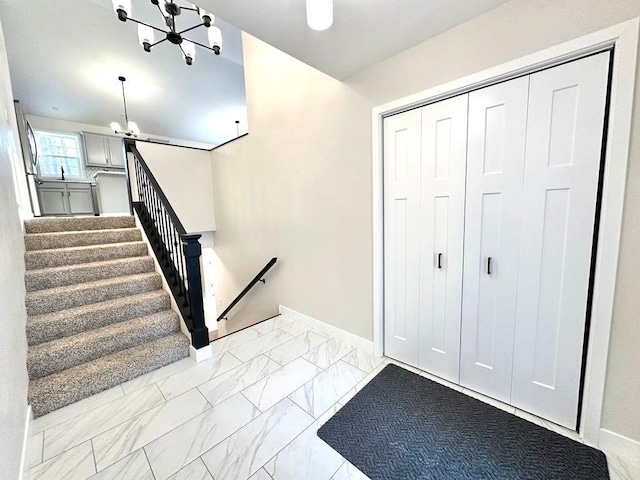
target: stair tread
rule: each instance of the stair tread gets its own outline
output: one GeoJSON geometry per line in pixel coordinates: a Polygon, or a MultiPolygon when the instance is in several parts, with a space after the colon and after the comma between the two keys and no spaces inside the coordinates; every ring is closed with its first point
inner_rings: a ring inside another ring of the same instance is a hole
{"type": "Polygon", "coordinates": [[[33,407],[34,416],[38,417],[55,410],[164,366],[189,356],[189,341],[186,336],[179,332],[174,334],[168,335],[144,344],[117,352],[54,374],[29,381],[29,404],[33,407]]]}
{"type": "Polygon", "coordinates": [[[125,321],[89,330],[29,347],[27,355],[27,367],[31,379],[49,375],[107,355],[151,341],[163,336],[179,331],[179,316],[172,310],[168,309],[159,312],[125,321]]]}
{"type": "MultiPolygon", "coordinates": [[[[106,325],[121,322],[116,315],[124,316],[131,307],[144,307],[150,303],[162,301],[166,310],[170,304],[170,296],[165,290],[159,289],[134,295],[94,303],[48,313],[30,316],[27,319],[27,332],[29,343],[31,345],[43,342],[36,340],[61,338],[87,330],[80,319],[87,319],[87,323],[96,322],[102,313],[109,313],[106,325]]],[[[99,327],[106,324],[99,323],[99,327]]]]}
{"type": "Polygon", "coordinates": [[[76,231],[81,230],[108,230],[116,228],[135,227],[135,220],[133,216],[128,215],[124,216],[115,216],[103,217],[97,216],[75,217],[45,217],[32,219],[24,221],[26,233],[38,233],[68,231],[72,230],[76,231]]]}
{"type": "Polygon", "coordinates": [[[33,269],[26,272],[26,275],[33,275],[41,273],[49,273],[54,274],[58,272],[80,270],[82,269],[91,268],[107,267],[113,265],[125,264],[133,260],[139,260],[151,258],[152,257],[147,256],[145,257],[134,257],[116,258],[118,259],[100,261],[53,267],[48,267],[40,269],[33,269]]]}
{"type": "Polygon", "coordinates": [[[25,237],[34,238],[46,238],[54,236],[75,235],[84,235],[108,232],[119,232],[136,231],[140,230],[136,227],[127,227],[123,228],[102,229],[82,230],[70,230],[49,232],[27,233],[26,232],[25,237]]]}
{"type": "Polygon", "coordinates": [[[116,277],[88,282],[40,290],[31,292],[27,292],[26,297],[27,301],[37,299],[45,296],[69,294],[80,291],[95,288],[108,287],[137,280],[142,281],[151,278],[161,278],[159,273],[153,272],[129,275],[116,277]]]}
{"type": "Polygon", "coordinates": [[[88,251],[94,249],[107,248],[120,247],[130,245],[146,245],[143,241],[139,241],[127,242],[111,243],[91,245],[58,248],[54,249],[50,249],[30,250],[25,252],[26,255],[33,254],[50,254],[54,253],[63,252],[88,251]]]}

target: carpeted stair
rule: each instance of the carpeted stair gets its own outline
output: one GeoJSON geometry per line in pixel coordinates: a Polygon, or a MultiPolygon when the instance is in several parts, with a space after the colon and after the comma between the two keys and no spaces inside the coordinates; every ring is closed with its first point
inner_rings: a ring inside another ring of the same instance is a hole
{"type": "Polygon", "coordinates": [[[188,356],[190,340],[180,332],[179,317],[170,308],[170,296],[163,289],[160,275],[154,271],[154,264],[132,216],[117,217],[75,217],[34,219],[25,222],[26,305],[28,314],[27,329],[28,350],[27,365],[30,378],[29,399],[35,418],[188,356]]]}

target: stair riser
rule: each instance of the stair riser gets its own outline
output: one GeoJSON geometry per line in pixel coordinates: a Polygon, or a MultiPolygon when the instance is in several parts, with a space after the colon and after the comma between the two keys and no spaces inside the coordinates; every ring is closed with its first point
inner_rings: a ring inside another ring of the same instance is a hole
{"type": "Polygon", "coordinates": [[[25,229],[26,233],[45,233],[69,231],[96,230],[100,230],[122,228],[132,228],[136,226],[134,217],[130,216],[125,216],[121,217],[79,217],[57,218],[42,218],[25,221],[25,229]]]}
{"type": "Polygon", "coordinates": [[[126,279],[111,285],[107,288],[101,285],[99,286],[87,285],[83,288],[74,291],[73,294],[65,295],[58,292],[47,290],[27,294],[26,303],[28,316],[38,315],[105,301],[125,296],[138,294],[162,288],[161,277],[157,274],[141,279],[126,279]]]}
{"type": "Polygon", "coordinates": [[[113,354],[78,366],[53,375],[40,378],[30,381],[29,388],[28,402],[32,407],[33,413],[36,418],[75,402],[177,361],[189,355],[189,340],[180,332],[149,343],[113,354]]]}
{"type": "Polygon", "coordinates": [[[130,230],[115,230],[93,231],[75,233],[54,233],[43,235],[29,235],[25,236],[25,246],[27,251],[39,250],[43,250],[81,246],[86,246],[129,242],[142,241],[140,230],[134,229],[130,230]]]}
{"type": "Polygon", "coordinates": [[[103,327],[136,318],[153,314],[170,308],[170,296],[165,292],[159,295],[154,295],[144,301],[139,301],[134,297],[129,301],[117,307],[111,307],[106,304],[102,309],[83,307],[69,311],[57,312],[28,319],[26,331],[28,343],[31,346],[73,335],[90,330],[103,327]]]}
{"type": "Polygon", "coordinates": [[[114,264],[80,265],[71,269],[59,270],[52,270],[48,269],[27,271],[25,277],[25,281],[27,292],[72,285],[88,282],[124,276],[152,272],[154,271],[154,263],[152,258],[148,257],[133,257],[124,262],[119,262],[114,264]]]}
{"type": "Polygon", "coordinates": [[[145,243],[141,242],[140,243],[121,245],[112,245],[86,248],[86,249],[66,251],[62,250],[58,250],[25,252],[25,265],[27,270],[50,268],[62,266],[111,260],[119,258],[123,258],[144,256],[148,254],[147,248],[145,243]]]}
{"type": "Polygon", "coordinates": [[[117,324],[102,329],[28,348],[27,366],[30,379],[42,377],[53,374],[119,351],[134,347],[179,331],[179,321],[176,313],[170,310],[155,315],[117,324]]]}

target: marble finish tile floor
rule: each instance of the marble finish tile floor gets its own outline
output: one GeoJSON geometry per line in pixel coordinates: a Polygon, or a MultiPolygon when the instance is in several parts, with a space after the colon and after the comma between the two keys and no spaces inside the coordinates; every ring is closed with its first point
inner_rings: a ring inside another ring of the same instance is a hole
{"type": "MultiPolygon", "coordinates": [[[[377,357],[364,349],[350,344],[348,338],[317,330],[285,316],[278,316],[213,342],[214,358],[198,364],[187,358],[37,419],[31,425],[26,459],[29,480],[297,480],[365,480],[366,476],[315,435],[317,429],[345,404],[389,363],[396,363],[413,371],[417,370],[390,359],[377,357]]],[[[632,480],[640,477],[629,463],[615,456],[609,456],[611,480],[632,480]]],[[[559,428],[516,410],[517,415],[550,429],[559,428]]],[[[460,387],[418,371],[426,377],[462,391],[460,387]]]]}

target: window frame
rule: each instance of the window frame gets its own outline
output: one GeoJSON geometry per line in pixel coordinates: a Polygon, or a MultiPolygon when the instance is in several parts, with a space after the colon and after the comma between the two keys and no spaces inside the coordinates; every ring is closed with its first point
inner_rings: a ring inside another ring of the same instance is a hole
{"type": "MultiPolygon", "coordinates": [[[[33,128],[34,134],[37,143],[37,134],[44,134],[75,138],[78,146],[79,175],[71,175],[65,172],[65,179],[74,180],[85,180],[85,166],[86,162],[83,139],[80,133],[72,132],[65,132],[43,129],[33,128]]],[[[58,174],[54,175],[43,174],[41,168],[40,161],[39,159],[37,167],[37,173],[39,178],[46,180],[59,180],[58,174]]],[[[38,157],[47,156],[51,155],[44,155],[39,149],[38,153],[38,157]]],[[[67,159],[72,157],[63,157],[67,159]]]]}

